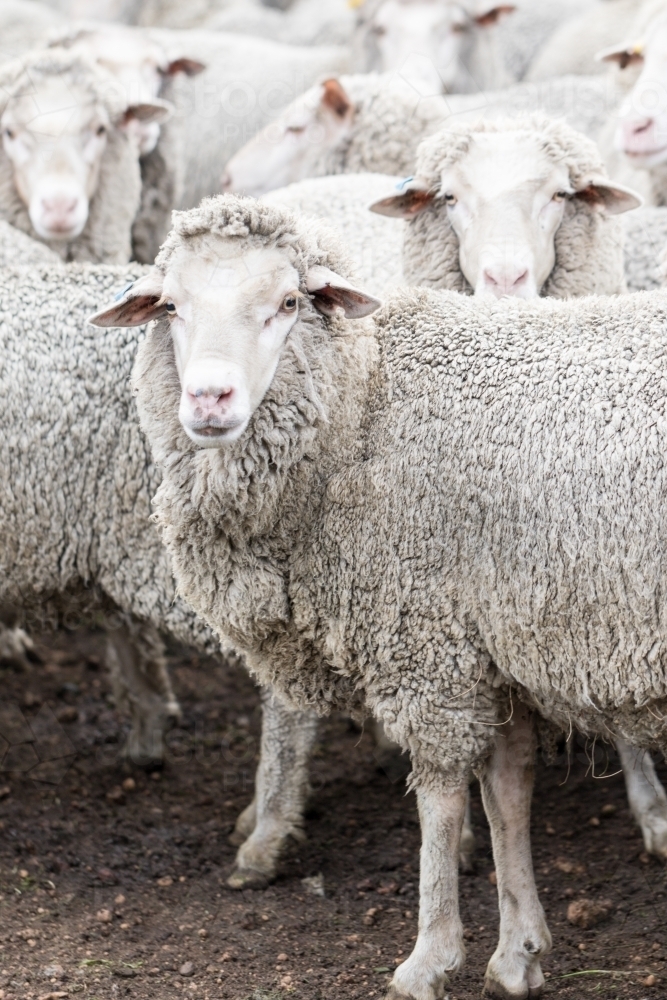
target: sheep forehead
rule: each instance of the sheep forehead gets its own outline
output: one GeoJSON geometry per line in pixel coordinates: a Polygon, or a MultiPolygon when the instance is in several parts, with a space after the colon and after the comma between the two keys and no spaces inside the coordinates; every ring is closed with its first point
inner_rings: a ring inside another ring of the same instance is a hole
{"type": "MultiPolygon", "coordinates": [[[[650,25],[645,34],[645,44],[646,54],[649,58],[660,59],[667,59],[667,12],[653,20],[650,25]]],[[[630,47],[638,42],[637,38],[632,38],[629,43],[630,47]]]]}
{"type": "Polygon", "coordinates": [[[148,63],[153,65],[157,68],[165,63],[165,56],[158,45],[141,33],[123,30],[118,27],[114,29],[105,28],[104,32],[93,32],[83,37],[80,43],[84,51],[89,53],[95,58],[115,64],[134,64],[141,66],[148,63]]]}
{"type": "Polygon", "coordinates": [[[298,289],[300,276],[286,255],[278,249],[269,247],[256,247],[242,251],[236,240],[211,239],[201,252],[193,253],[190,248],[185,247],[175,254],[170,262],[163,286],[164,296],[191,301],[228,298],[231,292],[235,300],[240,296],[250,304],[258,304],[269,301],[291,289],[298,289]]]}
{"type": "Polygon", "coordinates": [[[567,186],[569,179],[568,167],[563,163],[556,163],[542,147],[539,135],[509,131],[482,133],[473,135],[467,151],[457,163],[443,171],[441,179],[441,189],[443,193],[454,177],[484,201],[518,189],[535,190],[548,183],[567,186]]]}
{"type": "Polygon", "coordinates": [[[461,23],[466,20],[466,13],[459,3],[442,3],[437,0],[387,0],[377,9],[374,20],[384,27],[391,27],[397,16],[402,30],[414,27],[417,31],[426,24],[461,23]]]}
{"type": "Polygon", "coordinates": [[[34,133],[56,138],[77,133],[86,128],[94,117],[108,124],[108,115],[105,108],[83,87],[69,83],[64,79],[53,76],[37,79],[35,86],[31,91],[11,100],[8,104],[3,120],[11,119],[15,124],[28,128],[34,133]]]}

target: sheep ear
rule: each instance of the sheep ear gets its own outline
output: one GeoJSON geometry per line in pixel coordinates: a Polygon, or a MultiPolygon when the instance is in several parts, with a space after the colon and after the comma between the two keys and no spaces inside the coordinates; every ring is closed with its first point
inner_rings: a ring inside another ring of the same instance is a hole
{"type": "Polygon", "coordinates": [[[119,123],[120,127],[126,126],[132,121],[137,121],[143,124],[147,124],[153,122],[162,123],[168,120],[173,114],[174,108],[169,102],[156,99],[152,102],[133,105],[127,107],[119,123]]]}
{"type": "Polygon", "coordinates": [[[323,91],[320,103],[338,117],[343,119],[353,110],[353,104],[340,82],[337,78],[329,78],[322,83],[323,91]]]}
{"type": "Polygon", "coordinates": [[[116,296],[113,304],[94,314],[87,321],[90,325],[103,328],[112,327],[131,327],[140,326],[167,313],[165,305],[162,300],[163,275],[154,267],[148,274],[127,286],[116,296]]]}
{"type": "Polygon", "coordinates": [[[485,27],[493,25],[499,22],[503,16],[510,14],[516,10],[516,5],[511,4],[493,6],[485,12],[475,16],[473,19],[476,24],[481,27],[485,27]]]}
{"type": "Polygon", "coordinates": [[[573,196],[590,204],[603,206],[609,215],[620,214],[641,207],[644,202],[643,197],[631,189],[611,181],[607,177],[597,176],[589,176],[584,181],[580,189],[575,192],[573,196]]]}
{"type": "Polygon", "coordinates": [[[338,307],[343,309],[346,317],[354,319],[364,317],[370,314],[380,307],[381,303],[378,299],[355,287],[345,279],[328,268],[321,266],[314,266],[309,269],[306,281],[306,286],[316,309],[324,315],[332,316],[338,307]]]}
{"type": "Polygon", "coordinates": [[[170,62],[167,66],[160,71],[165,76],[173,76],[182,73],[189,77],[195,76],[201,73],[207,68],[207,64],[201,62],[193,59],[185,58],[180,58],[170,62]]]}
{"type": "Polygon", "coordinates": [[[629,66],[639,64],[644,61],[644,47],[642,42],[637,44],[628,46],[618,45],[607,48],[600,51],[594,57],[596,61],[603,61],[616,63],[622,71],[629,66]]]}
{"type": "Polygon", "coordinates": [[[409,220],[413,218],[429,206],[435,198],[435,194],[416,186],[403,189],[401,193],[384,198],[368,206],[370,211],[384,216],[409,220]]]}

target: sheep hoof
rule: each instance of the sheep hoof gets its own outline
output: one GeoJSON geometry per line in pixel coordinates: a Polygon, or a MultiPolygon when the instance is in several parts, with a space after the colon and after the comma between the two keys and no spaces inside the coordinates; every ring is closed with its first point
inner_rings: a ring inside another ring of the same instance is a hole
{"type": "Polygon", "coordinates": [[[465,851],[461,850],[459,854],[459,871],[463,874],[468,874],[466,875],[474,874],[476,870],[473,855],[465,851]]]}
{"type": "Polygon", "coordinates": [[[261,872],[251,869],[242,869],[236,868],[228,878],[226,883],[228,887],[235,890],[252,889],[258,890],[267,888],[272,878],[261,872]]]}
{"type": "Polygon", "coordinates": [[[527,987],[517,994],[509,991],[501,984],[487,976],[485,980],[483,995],[498,1000],[527,1000],[530,998],[539,997],[542,993],[542,985],[532,988],[527,987]]]}

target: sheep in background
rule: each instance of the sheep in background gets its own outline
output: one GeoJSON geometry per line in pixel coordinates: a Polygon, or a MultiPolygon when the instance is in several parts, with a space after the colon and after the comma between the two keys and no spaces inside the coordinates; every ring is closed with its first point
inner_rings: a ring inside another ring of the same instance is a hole
{"type": "Polygon", "coordinates": [[[663,381],[667,303],[664,293],[566,300],[494,301],[417,288],[398,293],[372,322],[353,324],[377,304],[353,283],[349,261],[332,236],[258,202],[224,195],[177,217],[152,275],[93,318],[101,327],[155,320],[140,348],[134,374],[140,418],[164,477],[154,502],[181,592],[211,626],[245,652],[252,668],[302,708],[371,710],[412,757],[423,832],[419,934],[412,954],[394,973],[390,995],[422,999],[442,996],[448,974],[462,966],[465,952],[457,898],[457,852],[470,771],[478,772],[492,833],[501,917],[499,945],[487,968],[488,992],[525,998],[545,985],[539,960],[552,946],[529,861],[534,708],[556,727],[643,746],[666,745],[667,688],[664,611],[654,592],[667,585],[664,460],[667,416],[663,381]]]}
{"type": "Polygon", "coordinates": [[[62,26],[65,22],[63,16],[49,5],[32,0],[0,0],[0,63],[17,57],[44,43],[50,32],[62,26]]]}
{"type": "Polygon", "coordinates": [[[403,184],[400,191],[374,205],[371,210],[408,220],[403,247],[403,273],[408,284],[480,294],[565,298],[593,294],[613,295],[626,291],[623,263],[623,227],[614,216],[640,206],[641,198],[608,178],[597,145],[562,122],[535,117],[452,125],[425,140],[419,148],[414,175],[403,184]]]}
{"type": "Polygon", "coordinates": [[[531,81],[550,79],[570,74],[590,75],[605,72],[605,65],[595,58],[599,51],[608,48],[627,36],[642,4],[642,0],[604,0],[577,12],[554,32],[532,61],[525,78],[531,81]]]}
{"type": "MultiPolygon", "coordinates": [[[[22,626],[32,633],[58,626],[65,615],[68,621],[104,623],[107,635],[106,658],[117,706],[130,712],[133,724],[125,751],[136,762],[147,763],[162,758],[164,729],[180,711],[167,674],[161,632],[210,654],[219,652],[219,643],[177,596],[168,556],[151,521],[151,498],[160,480],[138,422],[129,379],[139,336],[118,330],[101,334],[86,325],[86,319],[97,303],[147,273],[140,266],[64,265],[56,263],[0,270],[3,318],[0,328],[0,414],[4,431],[0,441],[0,462],[4,486],[0,494],[0,608],[5,631],[0,630],[0,654],[10,638],[15,653],[29,653],[29,646],[15,647],[22,626]],[[49,385],[49,393],[35,393],[35,384],[49,385]]],[[[278,699],[264,695],[262,755],[253,816],[245,815],[243,829],[250,840],[243,848],[246,884],[262,885],[273,876],[282,850],[290,839],[301,837],[303,808],[296,808],[308,793],[307,767],[314,731],[309,718],[285,709],[278,699]],[[291,783],[292,799],[281,799],[284,775],[291,783]]]]}
{"type": "Polygon", "coordinates": [[[172,79],[170,97],[177,109],[174,117],[181,130],[182,167],[184,182],[179,207],[197,205],[202,198],[219,190],[221,168],[245,142],[276,117],[281,109],[314,84],[319,77],[346,71],[348,59],[347,53],[343,48],[286,46],[263,39],[211,31],[170,31],[166,29],[154,29],[150,34],[162,47],[169,59],[178,59],[183,51],[194,52],[207,68],[193,79],[179,75],[172,79]]]}
{"type": "Polygon", "coordinates": [[[141,178],[141,201],[132,226],[132,258],[142,263],[152,263],[169,230],[171,212],[181,198],[183,183],[182,119],[172,116],[175,109],[170,97],[173,77],[181,73],[189,77],[196,76],[206,68],[202,63],[185,55],[168,59],[163,49],[145,30],[119,25],[106,25],[102,28],[91,26],[75,27],[50,39],[50,47],[65,50],[94,62],[114,77],[118,84],[120,98],[133,106],[150,105],[163,106],[172,117],[166,122],[133,120],[128,125],[139,147],[141,178]]]}
{"type": "Polygon", "coordinates": [[[131,230],[139,205],[141,186],[138,145],[132,132],[136,119],[144,123],[165,118],[165,107],[147,103],[132,105],[119,93],[114,80],[98,67],[76,55],[55,51],[40,52],[0,68],[2,148],[0,155],[0,217],[31,236],[43,241],[66,261],[128,262],[131,252],[131,230]]]}
{"type": "Polygon", "coordinates": [[[422,97],[399,76],[369,74],[327,79],[300,96],[227,162],[221,181],[223,191],[259,195],[305,178],[331,174],[363,172],[408,175],[413,171],[417,148],[422,140],[450,122],[503,118],[538,112],[563,120],[586,135],[596,135],[618,103],[617,89],[611,79],[570,77],[538,84],[518,84],[503,91],[480,94],[422,97]]]}

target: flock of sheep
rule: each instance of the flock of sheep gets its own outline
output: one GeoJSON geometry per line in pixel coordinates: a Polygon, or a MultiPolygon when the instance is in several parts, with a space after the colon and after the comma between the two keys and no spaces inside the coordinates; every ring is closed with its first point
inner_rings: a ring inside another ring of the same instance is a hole
{"type": "Polygon", "coordinates": [[[478,777],[492,834],[500,908],[500,941],[485,974],[488,994],[518,1000],[542,992],[541,958],[552,944],[531,871],[529,825],[534,750],[574,731],[615,743],[647,851],[667,858],[667,799],[647,751],[667,748],[667,464],[667,299],[662,289],[667,226],[667,6],[666,0],[458,0],[216,0],[180,4],[172,0],[0,1],[0,408],[0,654],[17,658],[30,653],[30,631],[65,623],[105,622],[114,695],[133,719],[126,753],[137,762],[160,759],[164,732],[179,710],[166,667],[162,635],[208,651],[237,651],[263,687],[263,734],[255,800],[238,819],[232,888],[263,887],[274,875],[286,841],[303,836],[309,758],[319,716],[334,709],[377,720],[379,736],[410,752],[422,828],[419,931],[413,954],[395,970],[391,1000],[438,1000],[465,957],[456,878],[475,848],[468,812],[468,783],[478,777]]]}

